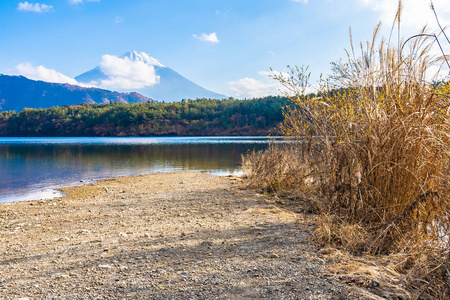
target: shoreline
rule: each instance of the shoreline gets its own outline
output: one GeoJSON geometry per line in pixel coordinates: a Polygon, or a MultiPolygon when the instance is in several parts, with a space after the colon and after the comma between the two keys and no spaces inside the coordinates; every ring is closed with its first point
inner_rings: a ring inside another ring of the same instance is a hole
{"type": "Polygon", "coordinates": [[[43,194],[42,190],[78,185],[81,179],[88,183],[91,177],[95,180],[119,176],[127,176],[164,171],[198,170],[219,175],[223,175],[231,173],[235,175],[240,163],[241,155],[252,149],[264,149],[269,142],[268,137],[260,137],[218,136],[216,137],[170,137],[160,138],[142,137],[136,138],[130,137],[110,138],[106,137],[98,138],[68,138],[64,137],[46,138],[0,138],[0,153],[6,158],[2,167],[3,184],[0,188],[0,202],[11,202],[25,197],[29,200],[33,200],[53,198],[47,194],[43,194]]]}
{"type": "Polygon", "coordinates": [[[220,177],[227,176],[235,176],[239,177],[243,175],[243,171],[241,169],[237,169],[233,172],[227,171],[222,172],[221,170],[210,171],[182,170],[168,170],[166,171],[162,170],[139,173],[133,173],[122,175],[111,176],[94,178],[82,179],[78,181],[66,182],[48,187],[44,187],[30,189],[25,193],[11,193],[0,198],[0,203],[9,203],[27,201],[31,201],[50,200],[64,197],[66,196],[61,190],[73,187],[82,186],[95,183],[104,180],[123,177],[128,177],[163,173],[182,172],[197,172],[220,177]],[[44,195],[44,197],[38,196],[36,195],[44,195]]]}
{"type": "Polygon", "coordinates": [[[0,299],[48,299],[65,298],[88,299],[149,299],[185,298],[206,299],[253,299],[257,298],[276,299],[361,299],[361,291],[344,283],[336,276],[327,275],[329,265],[319,253],[320,247],[310,239],[315,225],[314,217],[298,212],[286,203],[245,188],[238,176],[222,177],[195,172],[169,172],[111,178],[80,186],[63,188],[66,197],[54,199],[0,203],[0,299]]]}

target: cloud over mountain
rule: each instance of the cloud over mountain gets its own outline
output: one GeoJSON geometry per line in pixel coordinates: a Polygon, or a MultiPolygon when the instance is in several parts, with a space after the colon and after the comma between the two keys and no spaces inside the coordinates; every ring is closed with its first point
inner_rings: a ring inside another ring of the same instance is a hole
{"type": "Polygon", "coordinates": [[[226,96],[212,92],[198,85],[184,77],[145,52],[131,51],[119,57],[111,55],[104,55],[99,66],[75,77],[78,82],[118,91],[128,92],[134,91],[153,99],[163,101],[181,101],[182,99],[213,98],[217,99],[226,98],[226,96]]]}
{"type": "Polygon", "coordinates": [[[108,78],[97,81],[92,81],[91,83],[97,86],[105,88],[113,88],[117,90],[126,89],[139,89],[157,84],[160,80],[160,76],[156,75],[154,66],[141,61],[132,60],[128,57],[118,57],[106,54],[102,58],[100,65],[100,71],[108,78]]]}
{"type": "Polygon", "coordinates": [[[35,67],[30,63],[21,63],[12,69],[7,72],[10,75],[21,75],[26,77],[30,79],[56,83],[60,83],[79,84],[76,80],[61,73],[56,71],[57,70],[47,68],[41,65],[35,67]]]}
{"type": "Polygon", "coordinates": [[[48,68],[42,65],[34,66],[30,63],[22,63],[11,69],[7,70],[6,74],[11,75],[21,75],[30,79],[54,83],[66,83],[86,88],[92,87],[126,93],[135,92],[139,93],[146,97],[156,100],[165,101],[180,101],[183,99],[212,98],[217,99],[228,98],[224,95],[215,93],[204,88],[196,84],[182,76],[145,52],[131,51],[119,57],[107,54],[103,55],[100,63],[97,67],[74,78],[65,75],[53,69],[48,68]]]}

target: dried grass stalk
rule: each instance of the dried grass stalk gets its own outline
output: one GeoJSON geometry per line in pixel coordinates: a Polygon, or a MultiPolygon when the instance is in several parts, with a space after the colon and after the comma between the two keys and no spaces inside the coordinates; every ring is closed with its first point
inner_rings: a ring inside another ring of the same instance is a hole
{"type": "Polygon", "coordinates": [[[245,158],[244,163],[252,166],[247,169],[252,182],[270,190],[305,188],[304,178],[311,178],[313,183],[306,187],[322,199],[322,214],[316,234],[319,241],[328,242],[337,241],[353,250],[364,249],[375,254],[387,254],[419,247],[426,252],[433,272],[419,275],[434,279],[436,284],[430,285],[444,288],[443,294],[449,295],[450,287],[449,281],[450,185],[450,83],[444,80],[438,81],[429,74],[433,69],[441,72],[445,56],[435,57],[433,50],[437,45],[436,35],[427,33],[426,28],[400,48],[388,45],[384,39],[379,39],[380,24],[374,30],[372,39],[361,46],[357,55],[352,43],[345,62],[341,61],[333,64],[333,76],[319,83],[318,93],[305,95],[308,85],[309,75],[306,68],[291,68],[290,78],[279,75],[275,78],[297,95],[292,98],[295,106],[285,110],[284,134],[300,141],[283,150],[274,149],[245,158]],[[356,241],[362,241],[355,247],[350,246],[356,241]]]}

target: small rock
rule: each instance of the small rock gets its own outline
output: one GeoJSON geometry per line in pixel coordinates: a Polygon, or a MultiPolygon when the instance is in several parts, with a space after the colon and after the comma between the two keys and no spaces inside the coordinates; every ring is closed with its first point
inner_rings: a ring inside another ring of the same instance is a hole
{"type": "Polygon", "coordinates": [[[212,246],[213,244],[213,242],[209,240],[206,240],[202,242],[201,245],[204,246],[212,246]]]}
{"type": "Polygon", "coordinates": [[[368,286],[371,288],[374,288],[379,286],[380,284],[380,283],[373,279],[372,279],[368,286]]]}
{"type": "Polygon", "coordinates": [[[188,275],[188,273],[186,272],[181,272],[180,274],[184,276],[188,275]]]}
{"type": "Polygon", "coordinates": [[[274,253],[270,255],[270,258],[279,258],[279,255],[274,253]]]}
{"type": "Polygon", "coordinates": [[[102,264],[98,266],[100,269],[109,269],[112,267],[110,265],[106,264],[102,264]]]}
{"type": "Polygon", "coordinates": [[[83,230],[78,231],[78,234],[85,234],[90,233],[90,231],[86,229],[81,229],[83,230]]]}
{"type": "Polygon", "coordinates": [[[58,279],[65,278],[69,277],[69,275],[60,273],[56,273],[55,272],[54,277],[58,279]]]}

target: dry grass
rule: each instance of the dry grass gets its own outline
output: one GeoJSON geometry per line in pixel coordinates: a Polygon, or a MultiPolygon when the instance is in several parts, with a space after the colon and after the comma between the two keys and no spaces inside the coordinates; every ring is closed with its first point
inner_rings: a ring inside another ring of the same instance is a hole
{"type": "Polygon", "coordinates": [[[286,145],[282,145],[270,144],[268,151],[263,151],[253,152],[243,157],[243,170],[248,175],[247,180],[250,184],[256,186],[264,191],[271,192],[283,190],[284,191],[292,191],[303,190],[311,179],[307,166],[302,156],[302,151],[301,147],[286,145]]]}
{"type": "Polygon", "coordinates": [[[339,250],[335,248],[328,247],[319,251],[319,257],[323,259],[332,265],[327,275],[332,276],[340,276],[341,280],[354,287],[354,289],[361,291],[360,288],[369,287],[370,291],[367,295],[367,299],[413,299],[414,297],[400,284],[404,275],[396,269],[395,265],[390,257],[375,258],[367,256],[356,257],[348,254],[347,252],[339,250]],[[383,298],[370,297],[374,294],[383,298]]]}
{"type": "Polygon", "coordinates": [[[360,224],[342,224],[336,215],[323,214],[319,216],[316,229],[314,233],[315,238],[321,245],[325,246],[329,244],[340,244],[353,253],[360,255],[359,254],[366,250],[366,246],[365,242],[367,239],[367,232],[360,224]]]}
{"type": "MultiPolygon", "coordinates": [[[[333,64],[334,75],[320,84],[318,94],[305,95],[309,77],[305,68],[292,68],[289,79],[280,75],[277,79],[297,95],[292,98],[297,107],[285,111],[284,133],[301,141],[282,150],[272,147],[267,151],[244,158],[244,165],[251,165],[246,170],[253,185],[277,191],[303,189],[321,199],[320,215],[316,236],[319,242],[340,244],[354,252],[364,251],[369,253],[383,255],[401,253],[411,261],[403,271],[410,275],[408,281],[421,298],[435,298],[450,297],[450,261],[449,257],[450,207],[450,127],[449,84],[445,80],[438,83],[432,82],[430,72],[434,68],[441,70],[444,57],[433,56],[433,50],[437,45],[433,35],[428,34],[425,29],[416,37],[408,41],[400,52],[395,46],[386,46],[386,41],[378,38],[380,25],[375,28],[372,40],[361,46],[358,56],[352,44],[346,61],[333,64]],[[305,178],[311,183],[305,185],[305,178]]],[[[401,4],[396,19],[399,24],[401,8],[401,4]]]]}

